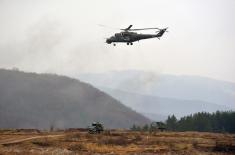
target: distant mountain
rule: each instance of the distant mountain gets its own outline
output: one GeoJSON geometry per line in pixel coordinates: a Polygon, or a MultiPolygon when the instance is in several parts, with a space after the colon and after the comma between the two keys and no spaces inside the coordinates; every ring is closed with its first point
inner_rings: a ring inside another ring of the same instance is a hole
{"type": "Polygon", "coordinates": [[[167,120],[168,116],[163,115],[159,114],[147,113],[141,113],[148,118],[153,121],[158,121],[156,122],[162,121],[163,122],[167,120]]]}
{"type": "Polygon", "coordinates": [[[131,71],[124,71],[110,72],[98,74],[84,74],[77,76],[82,80],[92,84],[114,97],[119,100],[124,104],[152,119],[156,117],[163,119],[167,117],[167,115],[175,114],[179,117],[193,113],[202,111],[213,112],[220,110],[235,110],[235,83],[228,82],[197,76],[181,76],[156,74],[149,72],[129,70],[131,71]]]}
{"type": "Polygon", "coordinates": [[[127,128],[134,124],[142,124],[149,123],[149,120],[140,114],[128,108],[115,99],[103,92],[86,83],[81,82],[78,80],[63,76],[47,74],[24,73],[24,72],[15,71],[0,69],[0,128],[34,128],[47,129],[52,126],[56,128],[87,127],[92,121],[99,121],[104,123],[105,127],[112,128],[127,128]]]}
{"type": "Polygon", "coordinates": [[[235,83],[217,80],[209,78],[197,76],[181,76],[162,74],[157,74],[150,72],[131,70],[127,71],[117,71],[109,72],[98,74],[84,74],[77,76],[82,80],[92,84],[98,87],[104,87],[134,93],[153,96],[171,98],[185,100],[198,100],[215,104],[224,105],[228,107],[235,108],[235,83]]]}
{"type": "Polygon", "coordinates": [[[106,88],[101,88],[101,89],[120,101],[127,106],[130,107],[138,112],[142,113],[142,114],[151,119],[157,121],[166,120],[167,116],[170,115],[174,114],[178,117],[182,117],[193,113],[205,111],[208,112],[214,112],[218,110],[229,110],[231,109],[224,106],[211,103],[197,100],[185,100],[170,98],[160,97],[145,95],[138,94],[134,93],[130,93],[118,90],[114,90],[106,88]]]}

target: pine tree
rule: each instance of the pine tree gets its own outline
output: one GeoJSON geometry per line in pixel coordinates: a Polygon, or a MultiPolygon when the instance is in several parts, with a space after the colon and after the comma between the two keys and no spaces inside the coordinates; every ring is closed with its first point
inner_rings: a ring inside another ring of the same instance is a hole
{"type": "Polygon", "coordinates": [[[177,127],[177,119],[173,114],[172,116],[168,116],[168,118],[166,122],[167,129],[172,131],[176,131],[177,127]]]}

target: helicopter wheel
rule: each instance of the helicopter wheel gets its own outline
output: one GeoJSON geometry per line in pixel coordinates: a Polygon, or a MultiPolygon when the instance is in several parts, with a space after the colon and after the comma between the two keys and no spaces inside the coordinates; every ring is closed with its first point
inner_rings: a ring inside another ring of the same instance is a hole
{"type": "Polygon", "coordinates": [[[113,45],[114,46],[116,46],[115,42],[113,45]]]}
{"type": "Polygon", "coordinates": [[[132,41],[130,44],[131,45],[133,45],[132,41]]]}
{"type": "Polygon", "coordinates": [[[129,42],[127,42],[127,45],[129,45],[129,42]]]}

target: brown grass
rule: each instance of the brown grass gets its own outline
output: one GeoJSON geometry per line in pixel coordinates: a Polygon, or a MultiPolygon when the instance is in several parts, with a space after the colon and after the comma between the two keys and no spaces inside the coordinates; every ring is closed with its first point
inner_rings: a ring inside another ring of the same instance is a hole
{"type": "Polygon", "coordinates": [[[44,139],[40,139],[34,140],[33,139],[32,144],[42,147],[49,147],[53,145],[53,141],[49,141],[48,138],[42,138],[44,139]]]}
{"type": "MultiPolygon", "coordinates": [[[[50,135],[59,134],[63,135],[59,137],[41,138],[25,141],[19,143],[7,145],[0,145],[0,154],[63,154],[84,154],[88,155],[97,154],[119,154],[117,155],[136,154],[150,155],[153,154],[188,154],[193,155],[199,154],[210,155],[235,154],[235,135],[231,134],[200,133],[198,132],[160,132],[154,133],[142,132],[118,131],[112,131],[114,130],[100,134],[89,134],[86,132],[82,131],[65,132],[37,133],[37,135],[50,135]]],[[[0,139],[0,142],[10,141],[16,139],[27,138],[31,136],[35,136],[35,133],[24,134],[8,130],[4,132],[0,133],[0,137],[5,137],[0,139]]]]}

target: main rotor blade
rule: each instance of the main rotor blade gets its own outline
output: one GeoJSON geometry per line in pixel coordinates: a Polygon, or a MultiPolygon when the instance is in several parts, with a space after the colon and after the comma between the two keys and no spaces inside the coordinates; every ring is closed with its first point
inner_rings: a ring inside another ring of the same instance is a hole
{"type": "Polygon", "coordinates": [[[129,31],[133,31],[146,30],[154,29],[161,30],[160,28],[143,28],[139,29],[129,29],[129,31]]]}
{"type": "Polygon", "coordinates": [[[120,30],[129,31],[130,29],[133,25],[128,25],[130,26],[124,29],[120,29],[120,30]]]}
{"type": "Polygon", "coordinates": [[[126,30],[130,30],[130,28],[134,25],[130,25],[127,29],[126,27],[126,30]]]}
{"type": "Polygon", "coordinates": [[[100,24],[98,24],[98,26],[106,28],[111,29],[119,30],[119,28],[112,27],[100,24]]]}

